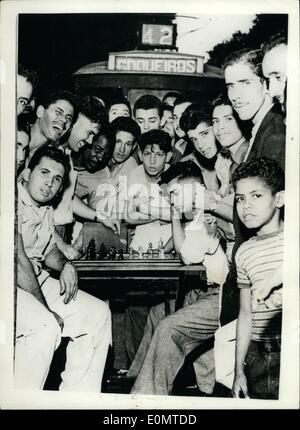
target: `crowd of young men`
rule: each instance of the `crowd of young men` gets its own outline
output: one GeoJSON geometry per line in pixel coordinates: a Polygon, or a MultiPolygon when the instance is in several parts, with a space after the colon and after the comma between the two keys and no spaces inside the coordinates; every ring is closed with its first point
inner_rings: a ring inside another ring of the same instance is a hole
{"type": "MultiPolygon", "coordinates": [[[[18,387],[43,389],[53,356],[62,336],[70,338],[67,348],[65,369],[62,374],[61,390],[100,392],[108,349],[112,341],[110,309],[104,302],[78,289],[78,276],[72,261],[85,253],[82,230],[75,235],[74,220],[97,223],[106,247],[118,241],[121,249],[130,229],[132,236],[130,246],[133,252],[146,252],[149,243],[163,243],[165,252],[176,251],[185,264],[204,263],[208,281],[188,294],[183,308],[176,311],[172,302],[172,314],[166,317],[160,304],[142,316],[144,330],[136,334],[134,325],[127,324],[136,345],[128,345],[129,368],[127,376],[136,380],[131,392],[145,394],[171,394],[176,376],[189,352],[213,338],[221,323],[226,325],[238,316],[235,367],[230,387],[236,397],[240,395],[262,398],[278,398],[280,358],[283,206],[285,155],[286,77],[286,39],[275,37],[259,50],[243,50],[232,53],[225,61],[223,68],[227,92],[214,97],[208,104],[174,91],[166,93],[162,101],[154,95],[143,95],[131,106],[126,98],[120,97],[104,102],[96,96],[75,96],[67,91],[57,91],[30,108],[35,109],[35,121],[29,124],[27,111],[38,87],[36,74],[19,66],[17,81],[17,111],[18,239],[17,318],[15,362],[15,380],[18,387]],[[199,205],[199,192],[204,194],[204,205],[199,205]],[[51,276],[53,271],[61,272],[58,280],[51,276]],[[258,320],[264,321],[264,332],[259,325],[258,320]],[[266,358],[273,364],[266,369],[266,358]],[[248,363],[245,377],[244,361],[248,363]],[[260,364],[254,369],[259,356],[260,364]]],[[[218,360],[211,345],[194,363],[197,384],[200,391],[210,396],[214,390],[218,360]]],[[[118,367],[128,368],[127,363],[118,367]]]]}

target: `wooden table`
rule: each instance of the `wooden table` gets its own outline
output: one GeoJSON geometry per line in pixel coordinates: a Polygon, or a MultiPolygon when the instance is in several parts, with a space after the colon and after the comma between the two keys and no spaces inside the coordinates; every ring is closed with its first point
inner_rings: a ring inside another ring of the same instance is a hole
{"type": "MultiPolygon", "coordinates": [[[[176,293],[176,304],[175,309],[182,307],[185,292],[186,276],[193,274],[199,274],[199,280],[206,280],[206,273],[203,265],[191,265],[189,266],[182,264],[180,260],[172,255],[166,255],[164,259],[129,259],[129,255],[124,254],[124,260],[78,260],[73,262],[78,272],[79,279],[90,281],[103,279],[108,280],[120,279],[149,280],[173,280],[178,281],[178,285],[176,293]]],[[[172,283],[163,283],[165,308],[166,315],[170,314],[170,295],[172,288],[172,283]]]]}

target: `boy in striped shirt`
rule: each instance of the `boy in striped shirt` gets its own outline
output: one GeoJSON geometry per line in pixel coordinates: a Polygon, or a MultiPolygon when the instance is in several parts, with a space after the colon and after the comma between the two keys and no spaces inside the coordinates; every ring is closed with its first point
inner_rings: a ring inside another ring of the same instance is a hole
{"type": "Polygon", "coordinates": [[[282,309],[281,297],[282,285],[283,237],[283,221],[281,213],[284,205],[284,174],[277,162],[264,157],[239,165],[232,178],[237,206],[237,213],[242,223],[249,229],[253,230],[254,236],[240,246],[235,257],[237,270],[238,284],[240,291],[240,307],[237,325],[237,336],[235,374],[233,389],[233,395],[238,398],[241,394],[245,397],[268,399],[277,399],[279,388],[281,323],[282,309]]]}

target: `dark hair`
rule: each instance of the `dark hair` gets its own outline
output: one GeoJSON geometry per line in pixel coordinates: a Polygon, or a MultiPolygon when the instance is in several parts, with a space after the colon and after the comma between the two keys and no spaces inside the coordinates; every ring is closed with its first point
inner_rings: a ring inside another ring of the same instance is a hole
{"type": "Polygon", "coordinates": [[[71,169],[69,157],[63,152],[63,150],[51,144],[47,144],[36,150],[29,162],[28,167],[31,171],[38,165],[43,157],[49,158],[63,165],[65,172],[62,185],[61,194],[65,188],[69,185],[69,173],[71,169]]]}
{"type": "Polygon", "coordinates": [[[262,53],[265,55],[267,52],[280,45],[287,45],[287,37],[286,33],[278,33],[276,34],[271,36],[269,40],[268,41],[263,43],[261,46],[262,53]]]}
{"type": "Polygon", "coordinates": [[[141,135],[141,131],[139,125],[132,118],[126,117],[116,117],[111,123],[111,127],[112,133],[114,140],[116,137],[116,133],[119,131],[124,131],[130,133],[134,136],[134,142],[136,142],[140,136],[141,135]]]}
{"type": "MultiPolygon", "coordinates": [[[[173,97],[177,99],[181,94],[179,92],[175,91],[170,91],[168,92],[164,95],[162,99],[162,103],[165,103],[165,100],[169,97],[173,97]]],[[[176,100],[175,101],[176,103],[176,100]]]]}
{"type": "Polygon", "coordinates": [[[173,112],[173,108],[174,110],[173,106],[169,105],[165,103],[162,103],[162,113],[167,110],[168,111],[173,112]]]}
{"type": "Polygon", "coordinates": [[[210,126],[212,125],[211,109],[208,105],[206,109],[202,104],[191,104],[186,108],[181,117],[179,123],[182,130],[186,133],[190,130],[194,130],[199,124],[203,122],[210,126]]]}
{"type": "Polygon", "coordinates": [[[18,64],[18,75],[25,77],[28,82],[32,85],[33,93],[32,91],[32,96],[35,94],[37,89],[38,85],[39,78],[37,73],[33,70],[28,69],[23,66],[22,64],[18,64]]]}
{"type": "Polygon", "coordinates": [[[140,149],[142,153],[148,145],[158,145],[160,149],[166,153],[170,152],[172,149],[171,142],[171,138],[168,133],[162,130],[155,130],[153,129],[141,135],[138,141],[139,149],[140,149]]]}
{"type": "Polygon", "coordinates": [[[161,177],[160,184],[168,183],[175,178],[178,178],[179,182],[186,179],[195,178],[199,179],[199,182],[203,184],[204,183],[202,173],[200,168],[191,160],[179,162],[174,165],[170,166],[166,171],[162,173],[161,177]]]}
{"type": "Polygon", "coordinates": [[[115,96],[107,102],[107,106],[106,110],[108,115],[112,106],[115,105],[122,104],[127,106],[129,110],[130,118],[132,115],[131,107],[129,102],[125,97],[121,96],[115,96]]]}
{"type": "Polygon", "coordinates": [[[241,49],[243,50],[236,51],[227,56],[224,63],[222,68],[224,72],[227,67],[238,63],[242,63],[248,65],[251,69],[260,79],[264,80],[264,77],[262,69],[262,64],[263,54],[260,49],[252,50],[254,49],[241,49]]]}
{"type": "Polygon", "coordinates": [[[44,96],[39,102],[39,104],[43,106],[46,110],[51,104],[53,104],[59,100],[64,100],[70,103],[73,107],[74,110],[72,122],[73,125],[76,121],[78,116],[78,111],[77,100],[76,96],[69,91],[65,90],[58,90],[58,91],[45,95],[44,96]]]}
{"type": "Polygon", "coordinates": [[[17,130],[21,132],[25,132],[29,137],[30,140],[31,134],[31,128],[29,123],[27,120],[27,115],[21,114],[17,117],[17,130]]]}
{"type": "Polygon", "coordinates": [[[257,178],[262,181],[265,185],[271,189],[273,195],[280,191],[284,190],[284,185],[285,179],[283,170],[280,166],[275,160],[269,159],[267,157],[263,157],[254,160],[242,163],[237,167],[232,176],[232,183],[235,190],[236,188],[237,182],[242,179],[251,178],[257,178]]]}
{"type": "Polygon", "coordinates": [[[89,120],[102,126],[105,126],[108,122],[106,111],[102,103],[96,98],[92,96],[82,96],[78,101],[78,112],[87,117],[89,120]]]}
{"type": "Polygon", "coordinates": [[[149,110],[150,109],[157,109],[160,117],[162,116],[162,104],[159,98],[155,96],[150,94],[147,94],[140,97],[140,98],[136,100],[133,110],[134,116],[136,116],[136,111],[139,109],[149,110]]]}
{"type": "Polygon", "coordinates": [[[184,103],[195,103],[195,102],[194,98],[188,96],[184,94],[180,94],[176,100],[175,99],[174,107],[184,103]]]}

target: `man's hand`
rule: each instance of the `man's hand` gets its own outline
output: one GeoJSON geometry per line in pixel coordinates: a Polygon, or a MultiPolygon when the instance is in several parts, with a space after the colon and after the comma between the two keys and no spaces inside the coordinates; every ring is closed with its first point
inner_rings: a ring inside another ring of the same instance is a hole
{"type": "Polygon", "coordinates": [[[244,373],[239,373],[241,374],[236,374],[235,377],[232,390],[233,397],[238,398],[240,397],[240,393],[242,393],[243,394],[245,398],[249,398],[247,386],[247,381],[246,377],[244,373]]]}
{"type": "Polygon", "coordinates": [[[66,245],[62,251],[65,256],[68,260],[76,260],[80,257],[80,253],[71,245],[66,245]]]}
{"type": "Polygon", "coordinates": [[[78,289],[78,277],[76,268],[69,262],[67,262],[64,266],[59,279],[60,283],[60,293],[61,295],[65,294],[64,302],[65,304],[69,303],[72,297],[75,301],[78,289]]]}
{"type": "Polygon", "coordinates": [[[64,326],[64,322],[62,318],[56,313],[53,311],[51,311],[51,312],[56,320],[58,324],[60,327],[61,331],[62,331],[64,326]]]}
{"type": "Polygon", "coordinates": [[[101,223],[112,230],[114,233],[120,235],[120,221],[118,220],[110,219],[106,219],[104,218],[100,220],[101,223]]]}

